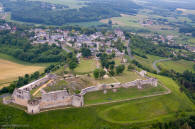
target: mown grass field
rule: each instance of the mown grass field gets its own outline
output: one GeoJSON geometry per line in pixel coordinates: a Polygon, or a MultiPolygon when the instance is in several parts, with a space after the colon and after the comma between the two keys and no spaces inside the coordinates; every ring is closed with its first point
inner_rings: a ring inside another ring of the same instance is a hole
{"type": "Polygon", "coordinates": [[[90,72],[91,72],[95,70],[96,68],[96,61],[93,59],[86,59],[88,60],[82,59],[84,60],[81,60],[80,64],[78,66],[75,70],[75,72],[82,73],[87,72],[85,73],[90,72]]]}
{"type": "Polygon", "coordinates": [[[48,63],[44,64],[34,64],[25,62],[18,60],[13,57],[0,53],[0,89],[4,87],[9,85],[9,83],[15,80],[20,76],[24,76],[26,74],[31,74],[37,71],[43,72],[41,71],[43,71],[45,67],[49,65],[48,63]]]}
{"type": "MultiPolygon", "coordinates": [[[[76,74],[80,74],[93,72],[96,68],[96,61],[93,59],[81,59],[80,64],[79,62],[78,67],[75,68],[74,71],[76,74]]],[[[68,71],[70,71],[70,69],[68,68],[65,69],[68,71]]]]}
{"type": "Polygon", "coordinates": [[[104,95],[103,91],[99,91],[87,93],[84,97],[84,103],[87,104],[94,104],[107,102],[123,100],[132,98],[141,97],[154,94],[161,93],[165,92],[166,90],[166,89],[159,85],[158,87],[148,86],[142,89],[137,89],[137,87],[129,88],[121,88],[117,89],[117,92],[113,92],[112,90],[107,90],[107,93],[105,94],[104,95]]]}
{"type": "Polygon", "coordinates": [[[159,62],[157,65],[162,68],[165,69],[169,70],[173,70],[177,72],[183,73],[185,70],[189,70],[190,71],[195,72],[193,68],[193,66],[195,63],[191,61],[182,60],[176,61],[174,61],[170,60],[172,61],[159,62]]]}
{"type": "Polygon", "coordinates": [[[0,104],[0,125],[9,124],[14,124],[25,125],[32,129],[46,129],[44,128],[51,129],[100,129],[104,128],[117,129],[129,129],[133,127],[140,127],[149,128],[149,125],[153,123],[174,120],[181,117],[183,118],[194,112],[194,104],[187,98],[185,94],[180,92],[178,85],[171,79],[166,77],[155,75],[151,75],[157,78],[165,85],[172,90],[172,94],[155,97],[141,99],[130,101],[108,104],[89,107],[64,109],[45,112],[35,115],[27,115],[24,111],[8,106],[0,104]]]}

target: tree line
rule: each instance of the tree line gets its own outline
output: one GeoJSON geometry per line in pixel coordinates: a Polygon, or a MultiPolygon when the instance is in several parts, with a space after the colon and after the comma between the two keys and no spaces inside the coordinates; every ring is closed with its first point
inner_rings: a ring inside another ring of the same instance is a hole
{"type": "Polygon", "coordinates": [[[42,24],[53,25],[63,25],[67,23],[80,22],[99,21],[97,20],[120,16],[121,13],[130,14],[136,14],[140,6],[130,1],[122,0],[119,1],[115,0],[110,1],[110,0],[91,1],[87,2],[85,6],[79,9],[71,9],[61,5],[55,4],[56,9],[51,9],[51,4],[44,2],[33,1],[21,0],[14,1],[10,0],[0,0],[0,1],[3,5],[5,7],[5,11],[11,12],[11,16],[12,20],[42,24]]]}

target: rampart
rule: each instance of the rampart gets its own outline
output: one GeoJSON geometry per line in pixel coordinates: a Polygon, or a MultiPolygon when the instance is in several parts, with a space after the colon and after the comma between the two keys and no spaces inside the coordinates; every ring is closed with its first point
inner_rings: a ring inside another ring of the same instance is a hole
{"type": "Polygon", "coordinates": [[[92,92],[101,90],[114,89],[123,87],[123,88],[138,87],[136,88],[141,89],[143,85],[151,85],[155,87],[158,85],[158,80],[154,78],[149,78],[146,80],[137,80],[121,84],[121,83],[104,84],[101,85],[88,87],[84,89],[82,89],[80,95],[84,95],[89,92],[92,92]]]}
{"type": "Polygon", "coordinates": [[[32,99],[30,92],[31,90],[40,86],[41,86],[46,83],[50,80],[55,80],[56,77],[57,76],[49,74],[51,75],[47,75],[43,78],[33,82],[27,85],[17,89],[17,87],[14,91],[12,95],[11,102],[15,103],[19,105],[26,106],[27,108],[28,113],[32,114],[41,112],[40,111],[40,110],[45,109],[58,107],[63,106],[67,106],[82,107],[84,104],[84,97],[83,97],[86,93],[91,92],[110,89],[125,88],[136,87],[140,89],[143,88],[144,85],[151,85],[155,87],[158,85],[158,80],[154,78],[149,78],[149,77],[145,80],[137,80],[121,84],[121,83],[104,84],[95,86],[88,87],[84,89],[81,90],[80,94],[74,95],[70,95],[66,89],[57,91],[47,92],[43,91],[41,97],[37,99],[32,99]]]}

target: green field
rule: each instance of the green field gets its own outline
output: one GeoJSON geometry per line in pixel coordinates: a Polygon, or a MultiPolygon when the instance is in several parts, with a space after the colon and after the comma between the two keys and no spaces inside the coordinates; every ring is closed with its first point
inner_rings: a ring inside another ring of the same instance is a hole
{"type": "Polygon", "coordinates": [[[176,114],[175,113],[179,111],[194,111],[194,104],[192,104],[190,100],[184,94],[180,92],[178,87],[176,83],[172,80],[166,77],[159,76],[155,75],[159,80],[169,88],[172,90],[172,93],[168,95],[161,96],[143,99],[137,100],[138,101],[133,101],[119,105],[113,106],[102,111],[101,111],[99,116],[105,120],[114,123],[126,124],[129,123],[151,122],[151,120],[156,121],[163,121],[166,119],[176,118],[176,114]]]}
{"type": "Polygon", "coordinates": [[[193,66],[195,63],[191,61],[181,60],[177,61],[167,61],[161,62],[157,64],[158,66],[164,69],[170,70],[174,70],[174,71],[182,73],[183,72],[186,70],[188,70],[194,72],[195,72],[193,68],[193,66]]]}
{"type": "Polygon", "coordinates": [[[155,60],[164,59],[161,57],[151,55],[147,55],[148,58],[146,58],[148,59],[137,56],[135,56],[135,59],[144,66],[152,70],[156,70],[153,68],[153,63],[155,60]]]}
{"type": "Polygon", "coordinates": [[[124,83],[136,80],[137,79],[145,79],[136,73],[137,72],[129,71],[125,70],[122,74],[115,77],[120,83],[124,83]]]}
{"type": "Polygon", "coordinates": [[[96,106],[80,108],[74,108],[57,110],[53,111],[45,112],[35,115],[27,115],[24,111],[8,106],[0,104],[0,116],[1,125],[6,124],[16,124],[29,126],[29,128],[43,129],[47,128],[48,129],[93,129],[99,129],[107,127],[111,129],[128,129],[134,126],[139,127],[143,127],[148,128],[148,125],[158,122],[162,122],[176,119],[181,117],[183,118],[188,115],[195,111],[195,108],[191,101],[187,98],[185,94],[180,92],[177,84],[173,80],[169,78],[156,75],[151,75],[158,78],[165,85],[172,90],[172,94],[155,97],[140,99],[131,101],[115,103],[96,106]]]}
{"type": "MultiPolygon", "coordinates": [[[[81,74],[93,72],[96,68],[96,61],[93,59],[81,59],[81,60],[77,68],[74,69],[74,72],[78,74],[81,74]]],[[[66,70],[70,71],[68,67],[66,70]]]]}
{"type": "Polygon", "coordinates": [[[137,89],[136,87],[130,88],[121,88],[117,89],[117,92],[115,93],[111,90],[107,90],[107,94],[104,94],[103,91],[99,91],[87,93],[84,98],[85,105],[86,104],[94,104],[107,102],[116,101],[127,99],[135,98],[137,97],[141,97],[154,94],[161,93],[165,92],[166,90],[166,89],[159,85],[158,87],[148,86],[147,86],[143,89],[137,89]]]}

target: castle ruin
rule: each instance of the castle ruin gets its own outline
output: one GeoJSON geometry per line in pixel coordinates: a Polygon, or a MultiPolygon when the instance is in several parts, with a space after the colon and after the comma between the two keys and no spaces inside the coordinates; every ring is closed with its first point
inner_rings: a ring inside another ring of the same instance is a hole
{"type": "MultiPolygon", "coordinates": [[[[43,90],[41,95],[42,96],[35,99],[31,96],[30,91],[36,88],[38,88],[51,80],[55,80],[57,78],[56,75],[50,74],[49,74],[44,77],[20,88],[16,88],[13,93],[11,98],[11,102],[20,105],[27,107],[27,112],[31,114],[35,114],[40,112],[41,110],[63,106],[69,106],[80,107],[84,106],[84,95],[89,92],[100,91],[100,90],[105,91],[109,89],[113,89],[115,92],[117,88],[127,88],[136,87],[139,89],[141,89],[143,85],[151,85],[155,87],[158,85],[158,80],[154,78],[148,78],[145,80],[137,80],[121,84],[122,83],[103,84],[95,86],[88,87],[84,89],[82,89],[80,93],[71,95],[66,89],[62,90],[55,91],[49,92],[48,93],[43,90]]],[[[53,83],[53,81],[50,82],[53,83]]],[[[47,84],[50,85],[52,84],[47,84]]]]}

